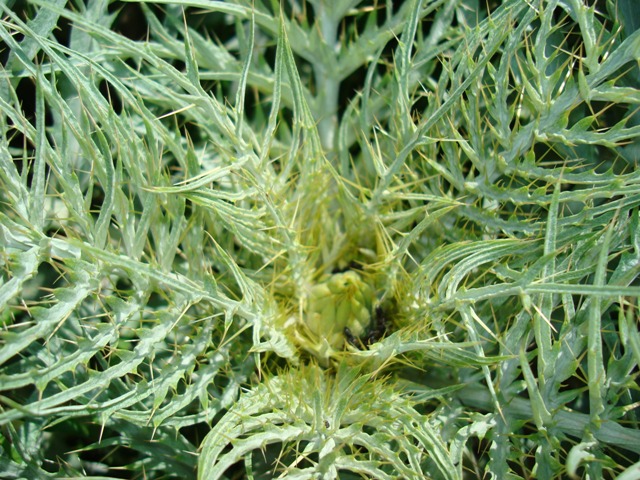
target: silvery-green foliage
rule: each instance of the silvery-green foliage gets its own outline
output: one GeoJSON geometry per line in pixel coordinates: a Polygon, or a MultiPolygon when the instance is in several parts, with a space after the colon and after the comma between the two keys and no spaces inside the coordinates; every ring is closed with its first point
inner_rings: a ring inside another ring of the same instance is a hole
{"type": "Polygon", "coordinates": [[[475,0],[333,1],[88,0],[2,1],[0,99],[0,477],[5,478],[527,478],[636,478],[640,441],[637,419],[639,361],[640,179],[636,166],[640,157],[640,33],[634,0],[511,0],[483,3],[475,0]]]}
{"type": "MultiPolygon", "coordinates": [[[[281,467],[291,478],[338,478],[341,473],[350,472],[369,478],[425,478],[428,472],[439,478],[453,479],[460,478],[444,442],[430,421],[414,409],[414,403],[384,381],[374,381],[371,374],[363,374],[360,369],[341,364],[334,373],[314,365],[287,371],[264,382],[245,394],[213,428],[203,443],[198,479],[220,479],[229,467],[242,460],[249,464],[265,450],[277,453],[281,467]]],[[[252,472],[259,477],[274,476],[273,465],[262,465],[263,471],[252,472]]]]}

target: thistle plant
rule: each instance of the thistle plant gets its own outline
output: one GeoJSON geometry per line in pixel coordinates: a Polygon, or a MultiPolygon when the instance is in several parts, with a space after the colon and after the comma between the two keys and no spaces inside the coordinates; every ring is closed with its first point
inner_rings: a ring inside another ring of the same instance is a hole
{"type": "Polygon", "coordinates": [[[634,0],[509,0],[484,4],[475,0],[335,1],[86,0],[8,0],[0,5],[3,51],[0,84],[0,262],[0,477],[25,478],[437,478],[639,478],[640,433],[638,429],[640,207],[640,29],[634,0]]]}

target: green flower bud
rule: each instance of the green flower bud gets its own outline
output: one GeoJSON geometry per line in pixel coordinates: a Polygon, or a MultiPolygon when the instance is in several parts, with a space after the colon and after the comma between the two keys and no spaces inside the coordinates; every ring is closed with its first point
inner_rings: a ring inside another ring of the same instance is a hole
{"type": "Polygon", "coordinates": [[[344,331],[347,327],[355,337],[362,336],[371,322],[371,311],[374,300],[373,290],[361,277],[357,272],[349,271],[332,275],[324,282],[318,284],[311,288],[304,314],[304,323],[308,329],[310,344],[303,343],[303,347],[317,356],[323,363],[337,350],[341,350],[344,346],[345,340],[344,331]]]}

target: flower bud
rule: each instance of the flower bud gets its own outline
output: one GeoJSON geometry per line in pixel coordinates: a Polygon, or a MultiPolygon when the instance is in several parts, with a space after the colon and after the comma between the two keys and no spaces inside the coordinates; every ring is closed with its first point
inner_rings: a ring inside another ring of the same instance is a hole
{"type": "Polygon", "coordinates": [[[304,321],[309,330],[316,338],[311,339],[311,345],[302,345],[309,351],[320,357],[325,362],[332,353],[343,348],[345,342],[344,331],[347,327],[356,338],[364,334],[371,321],[371,309],[374,302],[374,295],[372,289],[356,271],[348,271],[332,275],[327,280],[312,287],[309,294],[307,306],[304,313],[304,321]]]}

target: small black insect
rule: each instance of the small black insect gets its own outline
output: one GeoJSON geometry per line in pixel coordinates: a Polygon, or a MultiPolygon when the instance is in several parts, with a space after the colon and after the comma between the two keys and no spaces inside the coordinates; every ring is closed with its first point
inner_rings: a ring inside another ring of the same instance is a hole
{"type": "Polygon", "coordinates": [[[375,308],[375,316],[372,323],[368,329],[364,338],[364,340],[353,335],[353,334],[348,327],[344,327],[344,334],[348,343],[356,347],[360,347],[364,346],[367,347],[381,339],[387,332],[388,328],[388,320],[384,310],[380,305],[375,308]]]}
{"type": "Polygon", "coordinates": [[[373,324],[368,330],[365,339],[365,345],[368,346],[376,342],[382,338],[386,334],[388,327],[388,320],[384,310],[383,310],[381,306],[377,306],[375,310],[375,316],[373,324]]]}
{"type": "Polygon", "coordinates": [[[347,341],[350,344],[357,347],[359,346],[359,339],[353,335],[351,331],[348,327],[344,327],[344,334],[347,341]]]}

